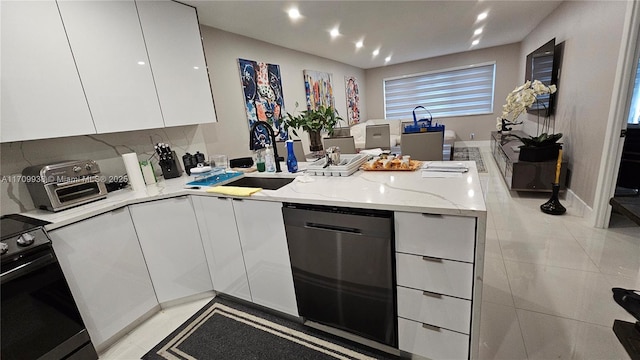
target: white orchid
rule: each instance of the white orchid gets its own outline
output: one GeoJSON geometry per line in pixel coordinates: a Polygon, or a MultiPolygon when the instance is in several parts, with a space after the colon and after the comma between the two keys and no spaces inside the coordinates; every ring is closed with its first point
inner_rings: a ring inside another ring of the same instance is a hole
{"type": "Polygon", "coordinates": [[[503,107],[502,116],[497,118],[497,122],[496,126],[499,131],[503,129],[503,122],[507,125],[515,125],[520,123],[515,122],[519,116],[536,101],[538,95],[551,94],[555,93],[557,89],[555,85],[551,85],[547,86],[538,80],[534,80],[533,82],[528,81],[513,90],[506,98],[506,103],[503,107]]]}

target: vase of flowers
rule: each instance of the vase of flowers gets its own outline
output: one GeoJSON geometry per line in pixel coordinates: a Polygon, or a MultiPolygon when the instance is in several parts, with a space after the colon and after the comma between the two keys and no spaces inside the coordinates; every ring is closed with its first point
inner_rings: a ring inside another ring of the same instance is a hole
{"type": "Polygon", "coordinates": [[[503,107],[502,115],[498,117],[496,126],[498,131],[504,134],[512,129],[510,126],[522,124],[522,121],[518,122],[517,119],[526,109],[531,107],[534,102],[536,102],[537,96],[545,94],[553,94],[557,90],[555,85],[551,85],[547,86],[538,80],[534,80],[533,82],[529,81],[513,90],[506,98],[506,103],[503,107]]]}

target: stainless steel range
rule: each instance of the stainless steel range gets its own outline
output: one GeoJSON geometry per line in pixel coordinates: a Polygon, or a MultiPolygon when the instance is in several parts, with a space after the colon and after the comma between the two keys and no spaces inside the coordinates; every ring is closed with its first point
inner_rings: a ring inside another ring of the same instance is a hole
{"type": "Polygon", "coordinates": [[[1,312],[0,333],[0,356],[3,360],[14,359],[97,359],[97,354],[93,346],[58,262],[49,239],[43,227],[47,222],[19,215],[7,215],[0,218],[0,273],[1,312]]]}

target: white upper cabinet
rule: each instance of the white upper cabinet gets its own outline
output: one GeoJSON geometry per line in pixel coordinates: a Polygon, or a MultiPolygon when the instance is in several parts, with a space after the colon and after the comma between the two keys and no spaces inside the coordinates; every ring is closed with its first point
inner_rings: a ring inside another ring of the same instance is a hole
{"type": "Polygon", "coordinates": [[[54,0],[48,1],[4,1],[0,2],[2,48],[1,55],[1,141],[5,142],[96,133],[91,117],[56,4],[54,0]]]}
{"type": "Polygon", "coordinates": [[[133,0],[105,1],[86,1],[58,0],[58,5],[94,121],[97,133],[104,133],[164,127],[164,125],[135,4],[133,0]]]}
{"type": "Polygon", "coordinates": [[[212,122],[216,121],[215,112],[196,11],[193,7],[167,0],[153,1],[141,1],[136,1],[143,33],[158,94],[163,113],[165,126],[187,125],[212,122]]]}

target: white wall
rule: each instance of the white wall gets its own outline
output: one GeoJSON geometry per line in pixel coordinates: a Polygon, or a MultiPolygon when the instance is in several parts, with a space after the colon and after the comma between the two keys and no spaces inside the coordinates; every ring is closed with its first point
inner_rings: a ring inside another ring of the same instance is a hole
{"type": "MultiPolygon", "coordinates": [[[[558,88],[555,121],[555,132],[563,132],[564,159],[572,173],[569,185],[570,189],[589,206],[593,206],[601,157],[604,147],[604,138],[611,100],[627,3],[623,1],[565,1],[522,41],[520,53],[520,73],[524,74],[525,60],[526,55],[545,43],[555,37],[557,43],[564,42],[564,53],[558,88]]],[[[529,120],[524,130],[531,134],[536,132],[536,117],[529,114],[529,120]]]]}
{"type": "Polygon", "coordinates": [[[494,61],[496,62],[496,71],[494,105],[494,114],[485,115],[439,118],[433,119],[445,125],[446,129],[454,130],[459,140],[470,140],[470,133],[475,133],[475,140],[489,140],[491,131],[496,131],[496,118],[501,114],[506,95],[522,82],[524,78],[524,72],[519,72],[520,52],[520,44],[518,43],[438,57],[366,70],[366,92],[367,112],[370,119],[384,118],[384,105],[383,82],[385,78],[451,68],[494,61]]]}
{"type": "MultiPolygon", "coordinates": [[[[201,26],[206,58],[210,74],[217,115],[218,123],[203,125],[205,139],[209,153],[226,153],[230,158],[250,156],[249,143],[249,127],[245,112],[244,98],[241,85],[238,67],[238,58],[276,64],[280,66],[285,104],[285,111],[296,114],[295,103],[299,104],[298,111],[306,110],[306,103],[303,70],[314,70],[332,73],[332,78],[336,108],[345,121],[347,112],[344,76],[356,76],[360,83],[360,99],[361,117],[366,120],[365,99],[365,75],[362,69],[312,55],[292,50],[206,26],[201,26]]],[[[305,151],[309,152],[309,140],[307,134],[299,132],[305,151]]]]}

